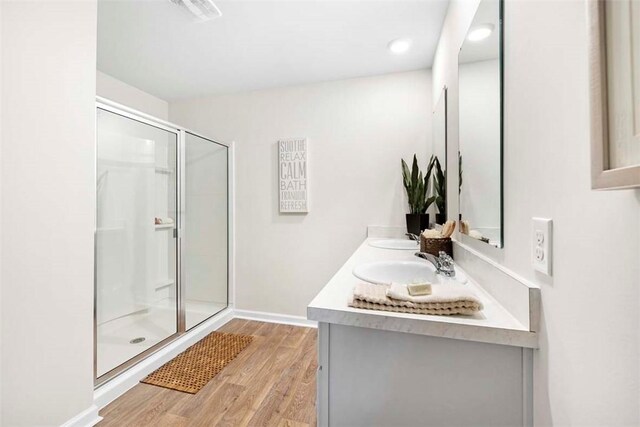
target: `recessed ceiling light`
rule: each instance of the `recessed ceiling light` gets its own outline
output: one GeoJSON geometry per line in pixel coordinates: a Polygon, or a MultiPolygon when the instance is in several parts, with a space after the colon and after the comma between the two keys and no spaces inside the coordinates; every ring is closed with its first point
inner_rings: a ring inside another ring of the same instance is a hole
{"type": "Polygon", "coordinates": [[[494,28],[494,24],[483,24],[473,27],[466,38],[470,41],[480,41],[490,36],[494,28]]]}
{"type": "Polygon", "coordinates": [[[407,52],[410,48],[412,44],[412,40],[408,38],[401,38],[390,41],[388,45],[388,49],[395,54],[402,54],[407,52]]]}

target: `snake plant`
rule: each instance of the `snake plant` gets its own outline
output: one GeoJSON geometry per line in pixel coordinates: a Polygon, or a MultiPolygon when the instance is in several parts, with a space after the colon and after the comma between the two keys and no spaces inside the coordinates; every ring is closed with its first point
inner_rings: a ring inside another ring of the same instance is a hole
{"type": "Polygon", "coordinates": [[[433,165],[433,156],[431,157],[425,176],[419,168],[416,155],[414,153],[412,167],[410,171],[406,162],[402,158],[401,161],[404,187],[407,193],[409,206],[411,214],[424,214],[432,203],[436,200],[436,197],[429,197],[431,176],[433,165]]]}
{"type": "Polygon", "coordinates": [[[432,161],[435,169],[434,176],[435,203],[439,213],[446,213],[446,177],[444,173],[438,158],[435,156],[432,161]]]}

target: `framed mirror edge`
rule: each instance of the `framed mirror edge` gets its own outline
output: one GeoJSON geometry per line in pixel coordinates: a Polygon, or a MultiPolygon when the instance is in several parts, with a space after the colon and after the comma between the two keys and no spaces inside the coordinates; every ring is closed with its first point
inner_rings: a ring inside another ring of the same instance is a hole
{"type": "Polygon", "coordinates": [[[607,72],[606,43],[605,6],[605,0],[588,0],[587,9],[589,32],[589,101],[590,114],[591,184],[592,190],[615,190],[635,188],[640,187],[640,164],[612,169],[608,168],[608,146],[609,142],[608,115],[607,72]]]}
{"type": "Polygon", "coordinates": [[[499,249],[503,249],[505,245],[504,227],[505,223],[504,218],[504,168],[505,128],[505,71],[504,26],[504,14],[505,0],[498,0],[499,6],[499,54],[500,76],[500,242],[495,246],[499,249]]]}

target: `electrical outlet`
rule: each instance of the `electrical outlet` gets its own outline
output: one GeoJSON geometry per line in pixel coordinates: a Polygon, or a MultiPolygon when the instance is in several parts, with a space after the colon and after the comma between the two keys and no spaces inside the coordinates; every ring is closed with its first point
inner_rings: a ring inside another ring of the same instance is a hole
{"type": "Polygon", "coordinates": [[[532,218],[533,227],[532,232],[532,264],[534,269],[550,276],[552,271],[551,267],[552,231],[552,220],[543,218],[532,218]]]}

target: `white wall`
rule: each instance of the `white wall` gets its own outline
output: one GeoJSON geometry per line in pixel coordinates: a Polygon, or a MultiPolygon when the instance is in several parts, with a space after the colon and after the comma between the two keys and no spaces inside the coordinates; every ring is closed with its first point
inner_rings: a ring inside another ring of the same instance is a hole
{"type": "MultiPolygon", "coordinates": [[[[556,425],[640,425],[640,379],[640,266],[640,192],[636,190],[600,192],[590,190],[587,34],[585,1],[529,1],[505,2],[506,33],[505,44],[505,249],[495,250],[483,245],[481,251],[522,276],[541,285],[542,293],[542,317],[539,348],[534,355],[534,421],[537,426],[556,425]],[[535,273],[530,265],[531,219],[535,215],[554,219],[553,279],[535,273]]],[[[433,84],[436,89],[446,84],[451,92],[449,157],[458,150],[457,83],[456,56],[478,2],[454,0],[450,6],[433,69],[433,84]]],[[[449,188],[449,195],[455,195],[457,190],[454,183],[449,188]]]]}
{"type": "Polygon", "coordinates": [[[236,142],[236,304],[237,308],[304,316],[307,305],[364,239],[367,225],[404,225],[405,198],[401,180],[400,157],[409,160],[415,151],[424,166],[431,136],[431,87],[430,72],[421,71],[339,81],[176,102],[170,104],[170,119],[215,138],[236,142]],[[285,137],[309,137],[310,214],[279,214],[278,208],[276,140],[285,137]]]}
{"type": "Polygon", "coordinates": [[[2,272],[1,340],[2,426],[48,426],[59,425],[92,405],[93,335],[93,252],[95,129],[96,1],[88,1],[44,2],[16,1],[2,3],[1,39],[2,109],[1,186],[2,272]]]}
{"type": "Polygon", "coordinates": [[[111,100],[145,113],[164,120],[168,120],[168,112],[169,106],[168,102],[154,96],[100,71],[96,71],[96,91],[97,95],[111,100]]]}

